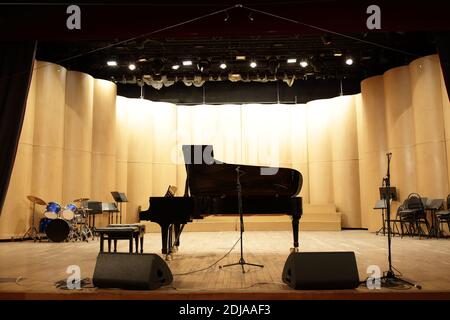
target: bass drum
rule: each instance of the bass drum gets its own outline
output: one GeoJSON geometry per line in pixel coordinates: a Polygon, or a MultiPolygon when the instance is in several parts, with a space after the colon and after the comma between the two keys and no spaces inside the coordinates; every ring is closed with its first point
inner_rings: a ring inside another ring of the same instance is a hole
{"type": "Polygon", "coordinates": [[[45,231],[48,238],[50,240],[53,242],[61,242],[67,239],[69,235],[71,229],[69,224],[66,220],[62,219],[55,219],[48,223],[48,224],[45,231]]]}

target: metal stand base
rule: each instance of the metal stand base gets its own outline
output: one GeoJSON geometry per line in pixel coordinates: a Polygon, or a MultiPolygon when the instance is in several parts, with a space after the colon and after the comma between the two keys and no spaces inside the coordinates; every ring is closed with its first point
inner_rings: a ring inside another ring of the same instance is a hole
{"type": "Polygon", "coordinates": [[[242,268],[242,272],[245,273],[244,265],[253,266],[263,268],[264,266],[262,265],[250,263],[248,263],[241,257],[239,261],[239,262],[231,264],[224,265],[219,267],[220,269],[228,267],[237,266],[235,265],[240,265],[242,268]]]}
{"type": "Polygon", "coordinates": [[[401,278],[399,276],[395,275],[393,271],[388,271],[384,273],[386,274],[381,278],[381,287],[389,288],[402,286],[403,285],[414,287],[418,289],[422,289],[422,286],[416,283],[411,282],[401,278]]]}
{"type": "Polygon", "coordinates": [[[28,236],[33,239],[33,241],[39,240],[40,241],[41,241],[41,237],[36,227],[35,226],[31,226],[31,228],[30,226],[24,235],[23,234],[22,240],[24,240],[28,236]]]}
{"type": "Polygon", "coordinates": [[[31,225],[25,233],[22,238],[23,241],[28,235],[32,238],[35,243],[37,238],[40,242],[41,238],[38,230],[35,226],[35,202],[33,202],[32,214],[32,218],[31,225]]]}

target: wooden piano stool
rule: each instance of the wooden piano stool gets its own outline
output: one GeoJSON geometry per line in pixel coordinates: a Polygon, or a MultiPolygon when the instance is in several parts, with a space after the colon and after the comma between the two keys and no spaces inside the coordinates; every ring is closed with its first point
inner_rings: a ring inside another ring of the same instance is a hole
{"type": "Polygon", "coordinates": [[[143,253],[143,243],[145,231],[145,225],[135,224],[111,224],[104,228],[97,228],[96,231],[100,237],[100,252],[104,252],[104,241],[107,240],[108,242],[108,252],[111,252],[111,242],[114,241],[114,252],[117,252],[117,240],[129,240],[129,252],[132,253],[133,251],[133,242],[135,242],[136,253],[139,253],[139,243],[140,245],[140,253],[143,253]]]}

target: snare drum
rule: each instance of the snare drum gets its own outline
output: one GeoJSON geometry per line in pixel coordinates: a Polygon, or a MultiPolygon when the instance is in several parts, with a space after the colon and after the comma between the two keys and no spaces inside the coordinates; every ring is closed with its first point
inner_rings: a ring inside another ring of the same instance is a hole
{"type": "Polygon", "coordinates": [[[70,222],[75,216],[76,211],[77,213],[77,206],[73,204],[68,204],[62,212],[62,216],[65,220],[69,220],[70,222]]]}
{"type": "Polygon", "coordinates": [[[63,219],[57,218],[59,219],[54,219],[50,221],[51,222],[47,225],[45,233],[50,241],[54,242],[61,242],[67,239],[69,235],[71,227],[70,226],[69,222],[63,219]]]}
{"type": "Polygon", "coordinates": [[[58,203],[54,202],[49,202],[46,208],[46,210],[44,214],[45,217],[49,219],[54,219],[58,218],[58,215],[61,210],[61,206],[58,203]]]}

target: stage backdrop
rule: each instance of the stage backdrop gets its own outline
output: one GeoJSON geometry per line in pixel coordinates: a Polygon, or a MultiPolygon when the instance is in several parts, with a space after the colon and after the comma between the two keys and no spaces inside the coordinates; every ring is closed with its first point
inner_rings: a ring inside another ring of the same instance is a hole
{"type": "MultiPolygon", "coordinates": [[[[31,221],[31,207],[25,196],[30,194],[65,205],[82,196],[112,203],[111,190],[125,192],[130,201],[124,208],[125,222],[137,222],[139,208],[148,209],[148,196],[162,196],[169,185],[177,185],[179,196],[183,195],[186,175],[181,150],[182,144],[213,144],[216,158],[225,162],[295,168],[302,173],[304,182],[301,194],[305,205],[336,207],[341,216],[341,227],[378,229],[381,221],[379,212],[373,210],[386,169],[386,152],[392,152],[391,184],[398,188],[400,200],[404,200],[413,191],[427,197],[444,199],[449,192],[450,166],[450,106],[437,55],[419,58],[409,65],[390,70],[383,75],[366,79],[361,84],[361,94],[346,96],[294,105],[207,105],[187,106],[117,97],[114,83],[93,78],[88,75],[67,70],[57,65],[44,62],[36,63],[20,142],[10,186],[0,221],[0,238],[19,237],[26,231],[31,221]]],[[[46,208],[38,207],[36,211],[36,224],[46,208]]],[[[103,218],[97,225],[103,225],[108,222],[103,218]]]]}

